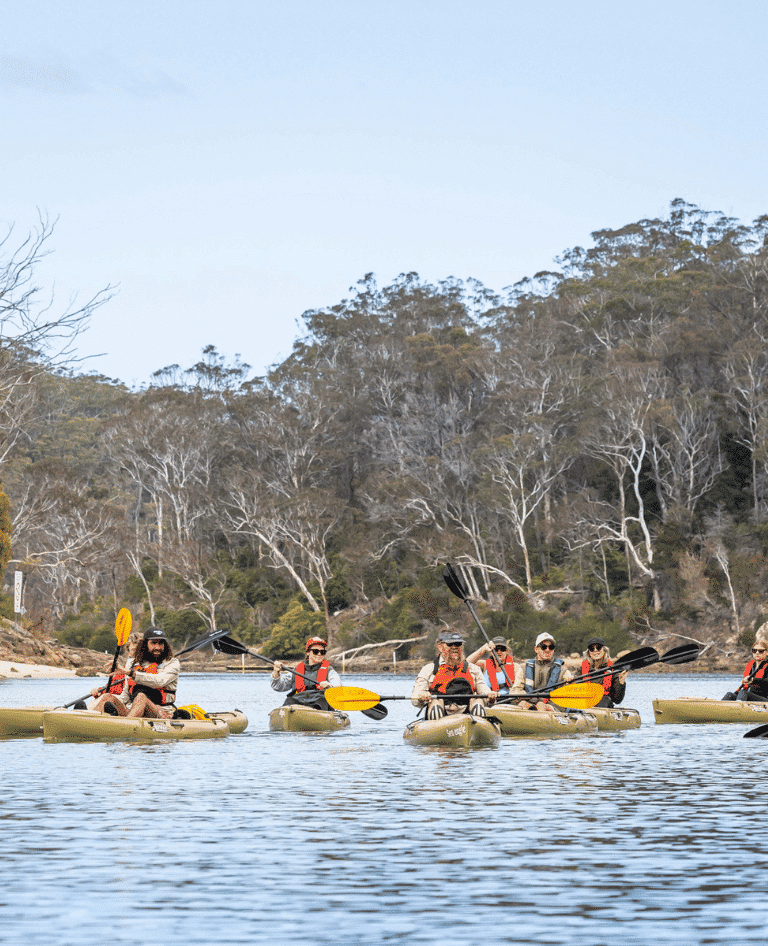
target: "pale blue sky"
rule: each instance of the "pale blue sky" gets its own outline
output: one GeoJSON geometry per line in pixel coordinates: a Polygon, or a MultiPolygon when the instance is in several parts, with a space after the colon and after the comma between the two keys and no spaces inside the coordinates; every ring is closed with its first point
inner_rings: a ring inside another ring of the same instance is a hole
{"type": "Polygon", "coordinates": [[[0,110],[4,188],[0,224],[15,223],[19,236],[35,225],[38,207],[59,222],[40,278],[54,284],[62,305],[75,291],[84,299],[110,281],[121,287],[79,342],[80,354],[108,353],[88,366],[132,385],[146,384],[152,372],[174,362],[189,367],[209,342],[228,357],[238,353],[260,373],[289,353],[303,310],[335,304],[370,270],[385,285],[402,272],[415,271],[428,280],[475,277],[496,291],[547,267],[564,248],[588,244],[590,231],[664,214],[675,197],[749,221],[767,212],[768,3],[763,0],[671,0],[629,4],[606,0],[522,2],[493,0],[98,0],[1,0],[0,7],[0,110]]]}

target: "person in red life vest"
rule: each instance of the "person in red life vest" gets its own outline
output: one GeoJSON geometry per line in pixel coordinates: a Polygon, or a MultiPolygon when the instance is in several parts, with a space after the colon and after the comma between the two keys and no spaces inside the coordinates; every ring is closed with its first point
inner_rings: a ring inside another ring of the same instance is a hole
{"type": "Polygon", "coordinates": [[[300,704],[327,711],[331,710],[321,691],[329,687],[341,687],[341,680],[338,674],[330,665],[326,658],[327,650],[327,643],[322,637],[310,637],[306,644],[304,660],[296,666],[295,673],[288,670],[284,671],[282,662],[275,662],[271,682],[272,688],[279,692],[289,691],[283,705],[300,704]]]}
{"type": "Polygon", "coordinates": [[[444,632],[437,640],[438,657],[423,667],[417,677],[411,695],[412,705],[419,707],[427,706],[427,719],[437,719],[451,713],[469,712],[477,716],[486,716],[486,706],[495,702],[496,694],[487,684],[479,667],[465,659],[463,651],[464,637],[458,632],[444,632]],[[469,696],[469,700],[450,700],[452,696],[469,696]]]}
{"type": "Polygon", "coordinates": [[[176,708],[175,701],[180,665],[179,660],[173,656],[172,645],[158,627],[150,627],[144,633],[133,661],[127,661],[125,670],[126,676],[124,688],[120,695],[105,694],[92,708],[113,715],[134,717],[171,718],[176,708]]]}
{"type": "MultiPolygon", "coordinates": [[[[742,682],[735,694],[729,693],[723,699],[754,702],[768,702],[768,642],[763,638],[758,637],[752,648],[752,658],[747,664],[744,670],[742,682]]],[[[765,624],[760,630],[766,630],[765,624]]]]}
{"type": "Polygon", "coordinates": [[[516,670],[514,659],[504,638],[499,636],[492,639],[490,643],[486,643],[467,657],[468,662],[477,664],[483,672],[487,684],[498,696],[507,694],[516,686],[516,671],[518,689],[522,689],[522,670],[516,670]],[[485,659],[482,654],[489,654],[485,659]]]}
{"type": "MultiPolygon", "coordinates": [[[[111,682],[108,693],[118,695],[122,693],[125,683],[125,666],[118,660],[117,668],[111,676],[111,682]]],[[[141,631],[132,631],[128,638],[125,647],[125,651],[126,663],[132,663],[134,658],[139,644],[143,640],[143,635],[141,631]]],[[[96,697],[100,696],[104,691],[104,687],[99,687],[91,690],[90,695],[96,697]]],[[[110,661],[105,667],[104,672],[108,675],[110,674],[112,662],[110,661]]],[[[87,708],[84,706],[80,707],[76,703],[75,708],[87,708]]]]}
{"type": "MultiPolygon", "coordinates": [[[[594,637],[587,641],[585,654],[581,667],[581,674],[584,675],[612,667],[614,662],[610,659],[610,653],[603,638],[594,637]]],[[[625,696],[627,671],[623,671],[617,674],[605,673],[601,676],[594,677],[592,681],[602,683],[604,690],[604,695],[596,705],[600,707],[611,707],[621,703],[625,696]]]]}

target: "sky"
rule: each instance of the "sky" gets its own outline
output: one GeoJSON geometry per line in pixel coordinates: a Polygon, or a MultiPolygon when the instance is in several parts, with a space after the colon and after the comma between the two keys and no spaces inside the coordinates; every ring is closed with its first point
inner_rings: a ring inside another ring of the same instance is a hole
{"type": "Polygon", "coordinates": [[[259,375],[286,358],[300,333],[302,312],[337,304],[371,271],[383,287],[407,271],[429,280],[475,278],[496,292],[555,264],[556,257],[569,247],[590,245],[590,232],[667,214],[675,197],[749,222],[768,211],[768,2],[764,0],[650,0],[638,5],[605,0],[521,2],[510,0],[258,0],[0,0],[0,153],[5,186],[0,208],[0,234],[15,227],[5,247],[16,245],[46,216],[57,224],[34,279],[61,309],[111,284],[117,291],[77,340],[77,372],[97,372],[139,389],[166,365],[192,366],[208,344],[229,360],[238,355],[259,375]]]}

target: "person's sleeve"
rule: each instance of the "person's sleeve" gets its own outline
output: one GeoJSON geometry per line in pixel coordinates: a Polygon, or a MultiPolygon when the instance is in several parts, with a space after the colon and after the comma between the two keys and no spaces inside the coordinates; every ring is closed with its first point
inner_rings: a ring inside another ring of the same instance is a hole
{"type": "Polygon", "coordinates": [[[611,701],[615,704],[620,704],[624,699],[626,692],[626,684],[619,681],[617,674],[614,674],[611,681],[610,696],[611,701]]]}
{"type": "Polygon", "coordinates": [[[485,680],[484,674],[480,670],[475,664],[469,664],[469,669],[475,684],[475,691],[478,696],[489,696],[492,692],[485,680]]]}
{"type": "Polygon", "coordinates": [[[328,683],[332,687],[338,687],[342,686],[342,682],[340,677],[338,673],[331,667],[329,667],[327,678],[328,683]]]}
{"type": "Polygon", "coordinates": [[[412,690],[411,699],[412,705],[417,706],[421,705],[421,699],[429,696],[429,687],[432,665],[426,665],[419,673],[417,677],[412,690]]]}
{"type": "Polygon", "coordinates": [[[294,675],[284,670],[277,679],[271,678],[271,687],[278,692],[287,692],[293,688],[294,675]]]}
{"type": "Polygon", "coordinates": [[[177,682],[180,670],[180,663],[177,658],[173,658],[155,674],[146,673],[142,671],[137,671],[134,676],[134,681],[139,684],[159,689],[162,689],[173,683],[177,682]]]}

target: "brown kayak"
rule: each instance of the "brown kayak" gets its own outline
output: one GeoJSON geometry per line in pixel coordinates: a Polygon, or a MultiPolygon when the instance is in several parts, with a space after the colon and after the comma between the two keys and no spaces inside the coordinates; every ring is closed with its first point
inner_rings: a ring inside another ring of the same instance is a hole
{"type": "MultiPolygon", "coordinates": [[[[39,737],[43,735],[43,714],[58,709],[52,706],[32,706],[30,707],[0,707],[0,738],[15,737],[39,737]]],[[[240,710],[215,712],[208,714],[209,719],[217,719],[226,723],[231,733],[236,734],[242,733],[247,727],[248,723],[247,717],[240,710]]],[[[72,710],[72,714],[90,711],[72,710]]]]}
{"type": "Polygon", "coordinates": [[[230,734],[229,726],[225,721],[216,719],[168,719],[114,716],[96,711],[81,711],[55,710],[43,713],[43,736],[48,741],[95,741],[114,740],[143,742],[160,740],[165,741],[185,739],[223,738],[230,734]]]}
{"type": "Polygon", "coordinates": [[[537,736],[558,737],[597,732],[598,727],[597,721],[592,709],[583,712],[571,713],[558,711],[544,712],[519,708],[515,703],[495,704],[489,711],[489,715],[496,718],[500,721],[502,735],[506,737],[537,736]]]}

